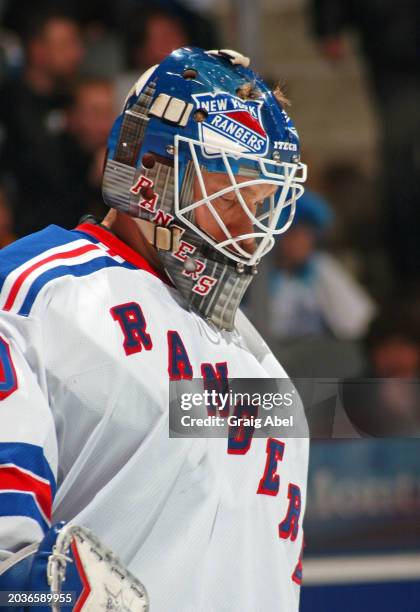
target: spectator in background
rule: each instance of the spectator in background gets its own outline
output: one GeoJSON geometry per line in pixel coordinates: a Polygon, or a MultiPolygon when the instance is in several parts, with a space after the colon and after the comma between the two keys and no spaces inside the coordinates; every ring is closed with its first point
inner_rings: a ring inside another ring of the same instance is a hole
{"type": "Polygon", "coordinates": [[[127,15],[127,25],[125,29],[125,38],[127,61],[129,72],[122,75],[117,79],[117,95],[120,106],[122,106],[127,92],[133,84],[146,69],[159,63],[174,50],[190,44],[186,26],[182,18],[176,11],[152,3],[146,6],[137,6],[127,15]]]}
{"type": "Polygon", "coordinates": [[[115,116],[115,109],[114,88],[111,81],[98,78],[85,78],[78,83],[75,88],[72,102],[67,112],[66,130],[63,134],[60,142],[63,158],[63,162],[66,167],[67,176],[66,185],[68,186],[64,197],[65,206],[72,208],[73,216],[72,225],[76,225],[82,214],[90,213],[101,218],[107,210],[103,202],[101,191],[102,174],[108,136],[110,132],[115,116]]]}
{"type": "Polygon", "coordinates": [[[85,51],[82,69],[84,74],[106,75],[108,77],[115,74],[122,69],[122,49],[120,41],[121,25],[122,21],[121,15],[124,11],[124,4],[132,0],[121,0],[117,3],[110,0],[52,0],[19,0],[18,4],[15,0],[4,0],[4,11],[0,18],[3,28],[7,31],[9,36],[16,34],[20,37],[25,36],[25,30],[35,11],[39,14],[57,13],[64,14],[79,24],[85,44],[85,51]]]}
{"type": "Polygon", "coordinates": [[[374,319],[366,336],[365,343],[368,362],[368,369],[365,373],[366,378],[353,381],[346,381],[342,386],[342,401],[347,414],[360,433],[382,437],[394,437],[398,436],[415,437],[420,436],[420,320],[418,304],[407,304],[398,302],[387,307],[374,319]]]}
{"type": "Polygon", "coordinates": [[[368,360],[370,367],[367,375],[380,378],[397,378],[414,380],[420,377],[420,318],[418,304],[411,304],[397,303],[389,306],[380,313],[373,321],[366,336],[365,342],[368,360]]]}
{"type": "Polygon", "coordinates": [[[297,203],[295,219],[292,226],[285,235],[280,237],[274,252],[274,266],[270,275],[271,294],[270,303],[271,336],[277,340],[296,338],[304,336],[327,336],[342,339],[356,339],[363,335],[373,315],[374,309],[372,300],[335,258],[321,250],[321,243],[332,222],[332,214],[326,202],[314,193],[307,190],[297,203]]]}
{"type": "Polygon", "coordinates": [[[189,9],[184,5],[173,0],[138,1],[130,4],[123,13],[125,22],[122,31],[125,41],[126,56],[129,72],[120,76],[117,80],[117,95],[118,103],[122,106],[127,92],[131,86],[147,68],[159,63],[174,50],[186,46],[196,46],[206,49],[218,48],[218,41],[213,24],[207,19],[189,9]]]}
{"type": "Polygon", "coordinates": [[[355,29],[359,35],[362,51],[366,60],[381,125],[383,165],[382,170],[382,194],[387,213],[386,224],[387,242],[397,276],[397,283],[405,292],[409,286],[416,291],[420,291],[420,242],[417,237],[420,224],[420,183],[418,179],[420,172],[420,96],[418,22],[420,6],[417,0],[400,0],[397,4],[392,0],[311,0],[314,29],[321,41],[321,47],[325,56],[332,61],[338,61],[344,56],[346,49],[343,33],[349,29],[355,29]]]}
{"type": "Polygon", "coordinates": [[[128,62],[129,66],[141,70],[159,63],[175,49],[188,45],[189,40],[186,27],[182,19],[176,12],[152,4],[147,8],[137,9],[131,17],[126,34],[128,62]]]}
{"type": "MultiPolygon", "coordinates": [[[[10,31],[14,32],[20,36],[24,36],[29,21],[38,14],[64,14],[76,21],[80,26],[89,26],[94,23],[100,23],[103,27],[110,28],[114,25],[119,13],[119,6],[110,0],[60,0],[20,0],[18,3],[14,0],[2,0],[4,5],[1,17],[2,26],[10,31]]],[[[131,0],[120,0],[119,5],[125,2],[131,2],[131,0]]]]}
{"type": "Polygon", "coordinates": [[[10,188],[14,204],[19,208],[19,214],[15,218],[15,231],[19,236],[38,230],[50,223],[58,223],[68,228],[72,215],[59,204],[66,176],[59,145],[59,135],[64,126],[64,111],[69,102],[71,90],[83,57],[83,49],[78,26],[75,21],[63,14],[49,14],[32,15],[28,18],[24,41],[25,64],[21,77],[6,80],[0,93],[0,119],[5,135],[1,156],[1,167],[10,188]]]}

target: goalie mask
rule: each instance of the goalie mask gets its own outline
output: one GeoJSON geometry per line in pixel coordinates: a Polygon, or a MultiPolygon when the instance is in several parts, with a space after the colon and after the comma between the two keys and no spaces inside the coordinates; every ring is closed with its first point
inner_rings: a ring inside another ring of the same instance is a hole
{"type": "Polygon", "coordinates": [[[103,181],[103,196],[107,204],[136,218],[147,240],[156,247],[167,274],[185,301],[185,305],[222,329],[233,329],[236,310],[254,274],[259,261],[273,246],[275,236],[287,230],[293,220],[297,198],[303,193],[302,184],[306,177],[306,166],[299,161],[299,139],[293,124],[268,87],[248,66],[249,60],[236,52],[228,50],[206,52],[196,48],[184,48],[175,51],[160,64],[151,68],[137,81],[127,98],[123,111],[116,121],[111,133],[103,181]]]}

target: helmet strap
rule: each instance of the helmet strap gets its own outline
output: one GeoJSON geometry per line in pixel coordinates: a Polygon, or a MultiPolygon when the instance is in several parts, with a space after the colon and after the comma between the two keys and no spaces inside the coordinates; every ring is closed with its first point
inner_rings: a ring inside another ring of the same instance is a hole
{"type": "Polygon", "coordinates": [[[169,228],[156,225],[150,221],[141,218],[137,218],[136,221],[147,241],[158,249],[164,251],[176,252],[178,249],[181,236],[184,230],[174,224],[169,228]]]}

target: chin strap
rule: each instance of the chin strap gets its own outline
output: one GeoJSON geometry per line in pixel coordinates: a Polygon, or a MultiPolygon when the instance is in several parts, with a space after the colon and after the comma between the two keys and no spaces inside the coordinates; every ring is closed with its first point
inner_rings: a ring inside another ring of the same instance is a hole
{"type": "Polygon", "coordinates": [[[145,219],[137,218],[136,221],[147,241],[158,249],[164,251],[169,251],[176,252],[178,249],[181,236],[184,230],[174,224],[169,228],[157,225],[145,219]]]}

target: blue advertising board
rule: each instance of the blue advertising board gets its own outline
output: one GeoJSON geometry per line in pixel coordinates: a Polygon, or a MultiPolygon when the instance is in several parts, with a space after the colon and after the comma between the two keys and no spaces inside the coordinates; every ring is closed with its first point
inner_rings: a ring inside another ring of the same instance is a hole
{"type": "Polygon", "coordinates": [[[302,590],[301,612],[346,612],[379,610],[383,612],[399,611],[410,612],[420,610],[420,439],[363,439],[357,440],[312,441],[308,493],[308,502],[305,524],[304,586],[302,590]]]}

